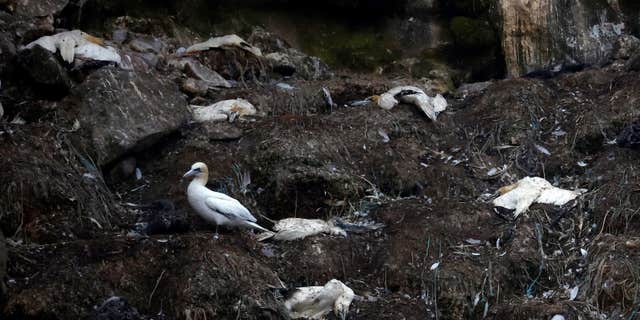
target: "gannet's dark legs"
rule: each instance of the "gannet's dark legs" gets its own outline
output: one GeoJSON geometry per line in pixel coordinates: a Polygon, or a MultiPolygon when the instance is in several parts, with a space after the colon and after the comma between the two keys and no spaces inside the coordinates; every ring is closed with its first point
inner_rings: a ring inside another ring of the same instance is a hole
{"type": "Polygon", "coordinates": [[[219,238],[218,227],[219,227],[217,223],[216,225],[216,229],[214,234],[213,237],[214,240],[218,240],[219,238]]]}

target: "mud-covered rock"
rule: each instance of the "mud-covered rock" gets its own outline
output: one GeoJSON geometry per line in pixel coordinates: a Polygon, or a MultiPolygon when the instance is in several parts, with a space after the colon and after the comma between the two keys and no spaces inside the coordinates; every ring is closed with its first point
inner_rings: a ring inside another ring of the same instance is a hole
{"type": "Polygon", "coordinates": [[[205,81],[191,78],[188,78],[183,81],[181,88],[184,92],[192,94],[197,96],[201,96],[206,95],[207,92],[209,88],[209,84],[205,81]]]}
{"type": "Polygon", "coordinates": [[[135,307],[142,317],[155,316],[161,311],[168,319],[193,319],[197,316],[209,318],[278,319],[277,313],[278,305],[270,289],[281,286],[276,274],[263,264],[258,257],[258,249],[239,249],[246,245],[225,239],[215,240],[208,234],[194,234],[138,241],[127,241],[122,238],[75,242],[45,247],[23,247],[11,257],[13,261],[10,272],[16,282],[10,289],[9,298],[3,311],[8,318],[47,317],[55,319],[85,318],[94,312],[93,308],[102,304],[106,298],[116,293],[127,298],[130,306],[123,309],[117,301],[115,311],[130,314],[135,307]],[[47,264],[47,268],[41,271],[37,278],[27,280],[35,269],[41,270],[37,264],[47,264]],[[17,259],[18,255],[30,260],[17,259]]]}
{"type": "Polygon", "coordinates": [[[231,84],[220,75],[216,72],[206,67],[196,60],[190,59],[185,59],[183,63],[184,63],[184,72],[188,75],[194,78],[205,82],[208,86],[213,88],[218,87],[230,88],[231,84]]]}
{"type": "Polygon", "coordinates": [[[66,93],[74,84],[65,68],[55,54],[37,45],[30,49],[25,49],[20,52],[20,61],[22,67],[33,80],[37,84],[46,86],[52,92],[58,95],[66,93]]]}
{"type": "Polygon", "coordinates": [[[0,141],[4,146],[0,154],[0,192],[0,226],[5,234],[19,234],[28,242],[45,243],[82,238],[91,238],[101,230],[105,230],[120,222],[121,216],[111,193],[103,181],[100,173],[84,152],[80,152],[70,145],[68,134],[50,125],[29,125],[13,126],[11,135],[0,135],[0,141]]]}
{"type": "Polygon", "coordinates": [[[152,145],[161,138],[180,128],[188,119],[186,101],[175,84],[152,73],[130,72],[108,67],[92,73],[82,84],[78,85],[64,102],[70,106],[68,110],[74,113],[80,122],[84,146],[94,154],[98,165],[106,164],[129,152],[139,151],[152,145]]]}

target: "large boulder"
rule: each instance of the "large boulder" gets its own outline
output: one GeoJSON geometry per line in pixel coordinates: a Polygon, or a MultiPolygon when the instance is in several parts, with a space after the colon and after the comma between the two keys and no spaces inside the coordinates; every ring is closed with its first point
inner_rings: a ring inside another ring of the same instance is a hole
{"type": "Polygon", "coordinates": [[[112,68],[102,68],[89,76],[83,83],[76,87],[63,103],[71,105],[70,110],[77,114],[87,149],[93,152],[98,165],[104,165],[129,152],[137,152],[155,143],[168,134],[178,129],[188,118],[187,104],[176,84],[151,73],[134,73],[112,68]]]}
{"type": "Polygon", "coordinates": [[[575,0],[562,2],[545,0],[519,1],[499,0],[499,6],[502,17],[502,40],[507,72],[510,76],[518,76],[539,69],[547,69],[559,64],[599,64],[607,61],[613,56],[618,38],[624,34],[625,25],[621,18],[620,10],[614,2],[602,0],[575,0]]]}

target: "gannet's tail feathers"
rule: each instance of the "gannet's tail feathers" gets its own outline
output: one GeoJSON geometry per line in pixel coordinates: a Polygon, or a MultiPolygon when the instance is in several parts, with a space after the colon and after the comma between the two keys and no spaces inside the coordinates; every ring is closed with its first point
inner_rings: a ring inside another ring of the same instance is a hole
{"type": "Polygon", "coordinates": [[[261,226],[254,222],[249,221],[245,221],[245,224],[250,227],[256,229],[266,232],[271,232],[271,231],[261,226]]]}

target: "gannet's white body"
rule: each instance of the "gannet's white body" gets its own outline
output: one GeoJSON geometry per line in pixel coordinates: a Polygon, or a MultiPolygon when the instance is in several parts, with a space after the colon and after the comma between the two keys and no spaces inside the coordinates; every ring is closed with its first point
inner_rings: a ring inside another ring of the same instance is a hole
{"type": "Polygon", "coordinates": [[[289,241],[301,239],[322,233],[338,235],[345,237],[348,235],[346,233],[342,228],[335,226],[333,222],[316,219],[290,218],[285,218],[276,223],[273,228],[277,233],[268,232],[260,235],[259,239],[260,241],[272,238],[275,240],[284,241],[289,241]]]}
{"type": "Polygon", "coordinates": [[[561,206],[574,199],[579,195],[587,191],[586,189],[568,190],[555,187],[546,180],[540,177],[525,177],[514,184],[503,187],[498,191],[501,195],[493,201],[494,206],[503,207],[511,210],[515,210],[515,217],[526,211],[533,203],[550,204],[561,206]]]}
{"type": "Polygon", "coordinates": [[[199,162],[192,165],[191,169],[183,177],[195,177],[188,186],[187,193],[188,200],[192,208],[205,220],[218,226],[222,225],[234,227],[253,228],[268,232],[269,230],[258,225],[255,218],[246,207],[245,207],[237,200],[222,193],[212,191],[205,186],[208,180],[208,168],[204,163],[199,162]]]}
{"type": "Polygon", "coordinates": [[[186,49],[187,54],[218,48],[231,47],[237,47],[249,52],[256,56],[262,56],[261,50],[258,48],[251,45],[239,36],[232,34],[218,37],[214,37],[204,42],[194,44],[186,49]]]}
{"type": "Polygon", "coordinates": [[[63,60],[69,63],[73,62],[75,57],[86,59],[104,61],[109,61],[121,63],[121,56],[111,47],[102,47],[103,41],[102,39],[92,36],[80,30],[74,30],[59,33],[51,36],[44,36],[28,44],[25,48],[30,49],[37,45],[53,53],[59,50],[63,60]]]}
{"type": "Polygon", "coordinates": [[[333,279],[328,282],[323,286],[298,287],[293,294],[286,300],[284,304],[291,318],[296,319],[300,318],[313,319],[323,319],[328,313],[332,311],[343,320],[346,319],[350,305],[354,297],[354,291],[339,280],[333,279]]]}
{"type": "Polygon", "coordinates": [[[447,109],[447,102],[442,95],[438,94],[434,97],[430,97],[420,88],[412,86],[399,86],[393,88],[382,94],[373,96],[371,98],[377,105],[386,110],[390,110],[391,109],[401,102],[415,105],[421,109],[431,120],[436,121],[437,114],[447,109]]]}
{"type": "Polygon", "coordinates": [[[238,99],[223,100],[208,106],[199,106],[191,105],[190,108],[193,114],[193,118],[196,122],[219,121],[230,120],[234,119],[234,114],[240,117],[256,115],[257,111],[256,108],[248,101],[241,98],[236,98],[238,99]]]}

